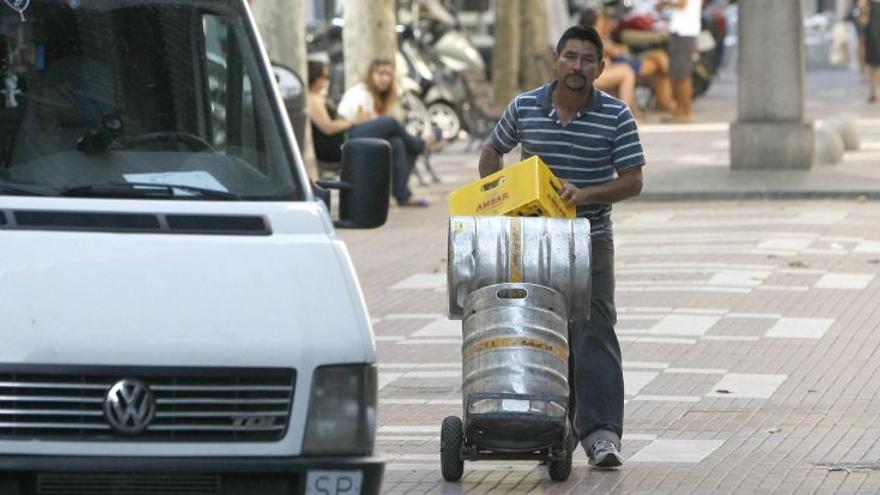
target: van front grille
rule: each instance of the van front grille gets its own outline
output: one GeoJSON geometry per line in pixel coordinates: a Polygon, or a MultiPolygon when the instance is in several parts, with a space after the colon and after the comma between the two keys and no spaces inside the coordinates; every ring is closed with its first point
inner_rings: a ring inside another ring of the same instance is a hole
{"type": "Polygon", "coordinates": [[[103,369],[71,369],[64,370],[0,372],[0,439],[21,439],[109,441],[208,441],[212,442],[273,441],[281,439],[286,432],[294,393],[296,375],[294,370],[276,369],[131,368],[103,369]],[[112,427],[105,412],[105,398],[112,387],[123,379],[136,380],[147,387],[155,401],[155,414],[142,432],[125,435],[112,427]]]}
{"type": "Polygon", "coordinates": [[[141,495],[168,495],[172,494],[201,495],[212,495],[220,493],[220,477],[216,475],[189,475],[163,474],[159,475],[143,474],[129,474],[47,473],[36,476],[36,495],[90,495],[130,493],[141,495]]]}
{"type": "Polygon", "coordinates": [[[268,218],[254,215],[216,215],[114,212],[31,210],[0,210],[0,228],[12,230],[38,230],[166,234],[268,236],[273,233],[268,218]]]}

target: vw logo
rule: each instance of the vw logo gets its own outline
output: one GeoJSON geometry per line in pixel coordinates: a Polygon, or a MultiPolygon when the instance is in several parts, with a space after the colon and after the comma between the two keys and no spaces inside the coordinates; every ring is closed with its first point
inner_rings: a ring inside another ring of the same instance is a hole
{"type": "Polygon", "coordinates": [[[104,415],[108,423],[116,432],[124,434],[137,434],[146,429],[155,415],[156,405],[155,397],[146,384],[138,380],[130,379],[123,379],[114,384],[106,394],[103,405],[104,415]]]}

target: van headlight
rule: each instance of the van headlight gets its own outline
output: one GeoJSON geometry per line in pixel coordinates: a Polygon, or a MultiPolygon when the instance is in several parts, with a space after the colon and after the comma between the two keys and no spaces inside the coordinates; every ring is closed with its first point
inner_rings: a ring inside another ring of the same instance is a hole
{"type": "Polygon", "coordinates": [[[356,365],[333,365],[320,367],[315,370],[313,381],[303,446],[303,454],[310,455],[371,454],[373,450],[375,431],[375,416],[377,400],[377,370],[375,365],[358,364],[356,365]]]}

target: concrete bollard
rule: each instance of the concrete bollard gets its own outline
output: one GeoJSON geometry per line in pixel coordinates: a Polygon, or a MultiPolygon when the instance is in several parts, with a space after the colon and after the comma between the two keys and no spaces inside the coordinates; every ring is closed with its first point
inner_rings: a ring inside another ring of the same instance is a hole
{"type": "Polygon", "coordinates": [[[847,113],[838,115],[828,119],[827,124],[829,127],[837,132],[843,141],[844,145],[846,151],[854,151],[860,149],[860,143],[857,120],[855,115],[847,113]]]}
{"type": "Polygon", "coordinates": [[[822,165],[834,165],[840,163],[844,157],[845,145],[843,139],[836,129],[832,128],[826,121],[817,121],[815,125],[814,163],[822,165]]]}

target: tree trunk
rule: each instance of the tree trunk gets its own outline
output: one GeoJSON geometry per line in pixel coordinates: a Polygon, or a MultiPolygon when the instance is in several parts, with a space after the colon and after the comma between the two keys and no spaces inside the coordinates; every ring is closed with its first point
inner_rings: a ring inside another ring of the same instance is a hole
{"type": "Polygon", "coordinates": [[[495,39],[492,58],[492,80],[496,103],[501,106],[505,106],[521,91],[519,77],[520,71],[521,33],[522,24],[521,19],[522,10],[520,6],[523,0],[497,0],[495,4],[495,39]]]}
{"type": "MultiPolygon", "coordinates": [[[[377,58],[385,58],[394,62],[397,49],[396,30],[395,0],[378,0],[364,1],[360,0],[345,2],[343,41],[345,73],[345,85],[347,89],[362,79],[371,61],[377,58]]],[[[397,68],[398,72],[404,68],[397,68]]]]}
{"type": "MultiPolygon", "coordinates": [[[[258,0],[252,3],[253,14],[270,60],[292,68],[303,79],[303,83],[307,86],[307,61],[305,15],[305,0],[258,0]]],[[[306,165],[307,172],[310,178],[317,179],[318,175],[311,135],[311,125],[305,125],[304,147],[301,151],[306,165]]]]}
{"type": "Polygon", "coordinates": [[[548,34],[548,20],[545,0],[520,0],[521,16],[521,30],[520,73],[519,80],[521,89],[526,90],[535,88],[546,83],[552,75],[549,69],[548,34]]]}

